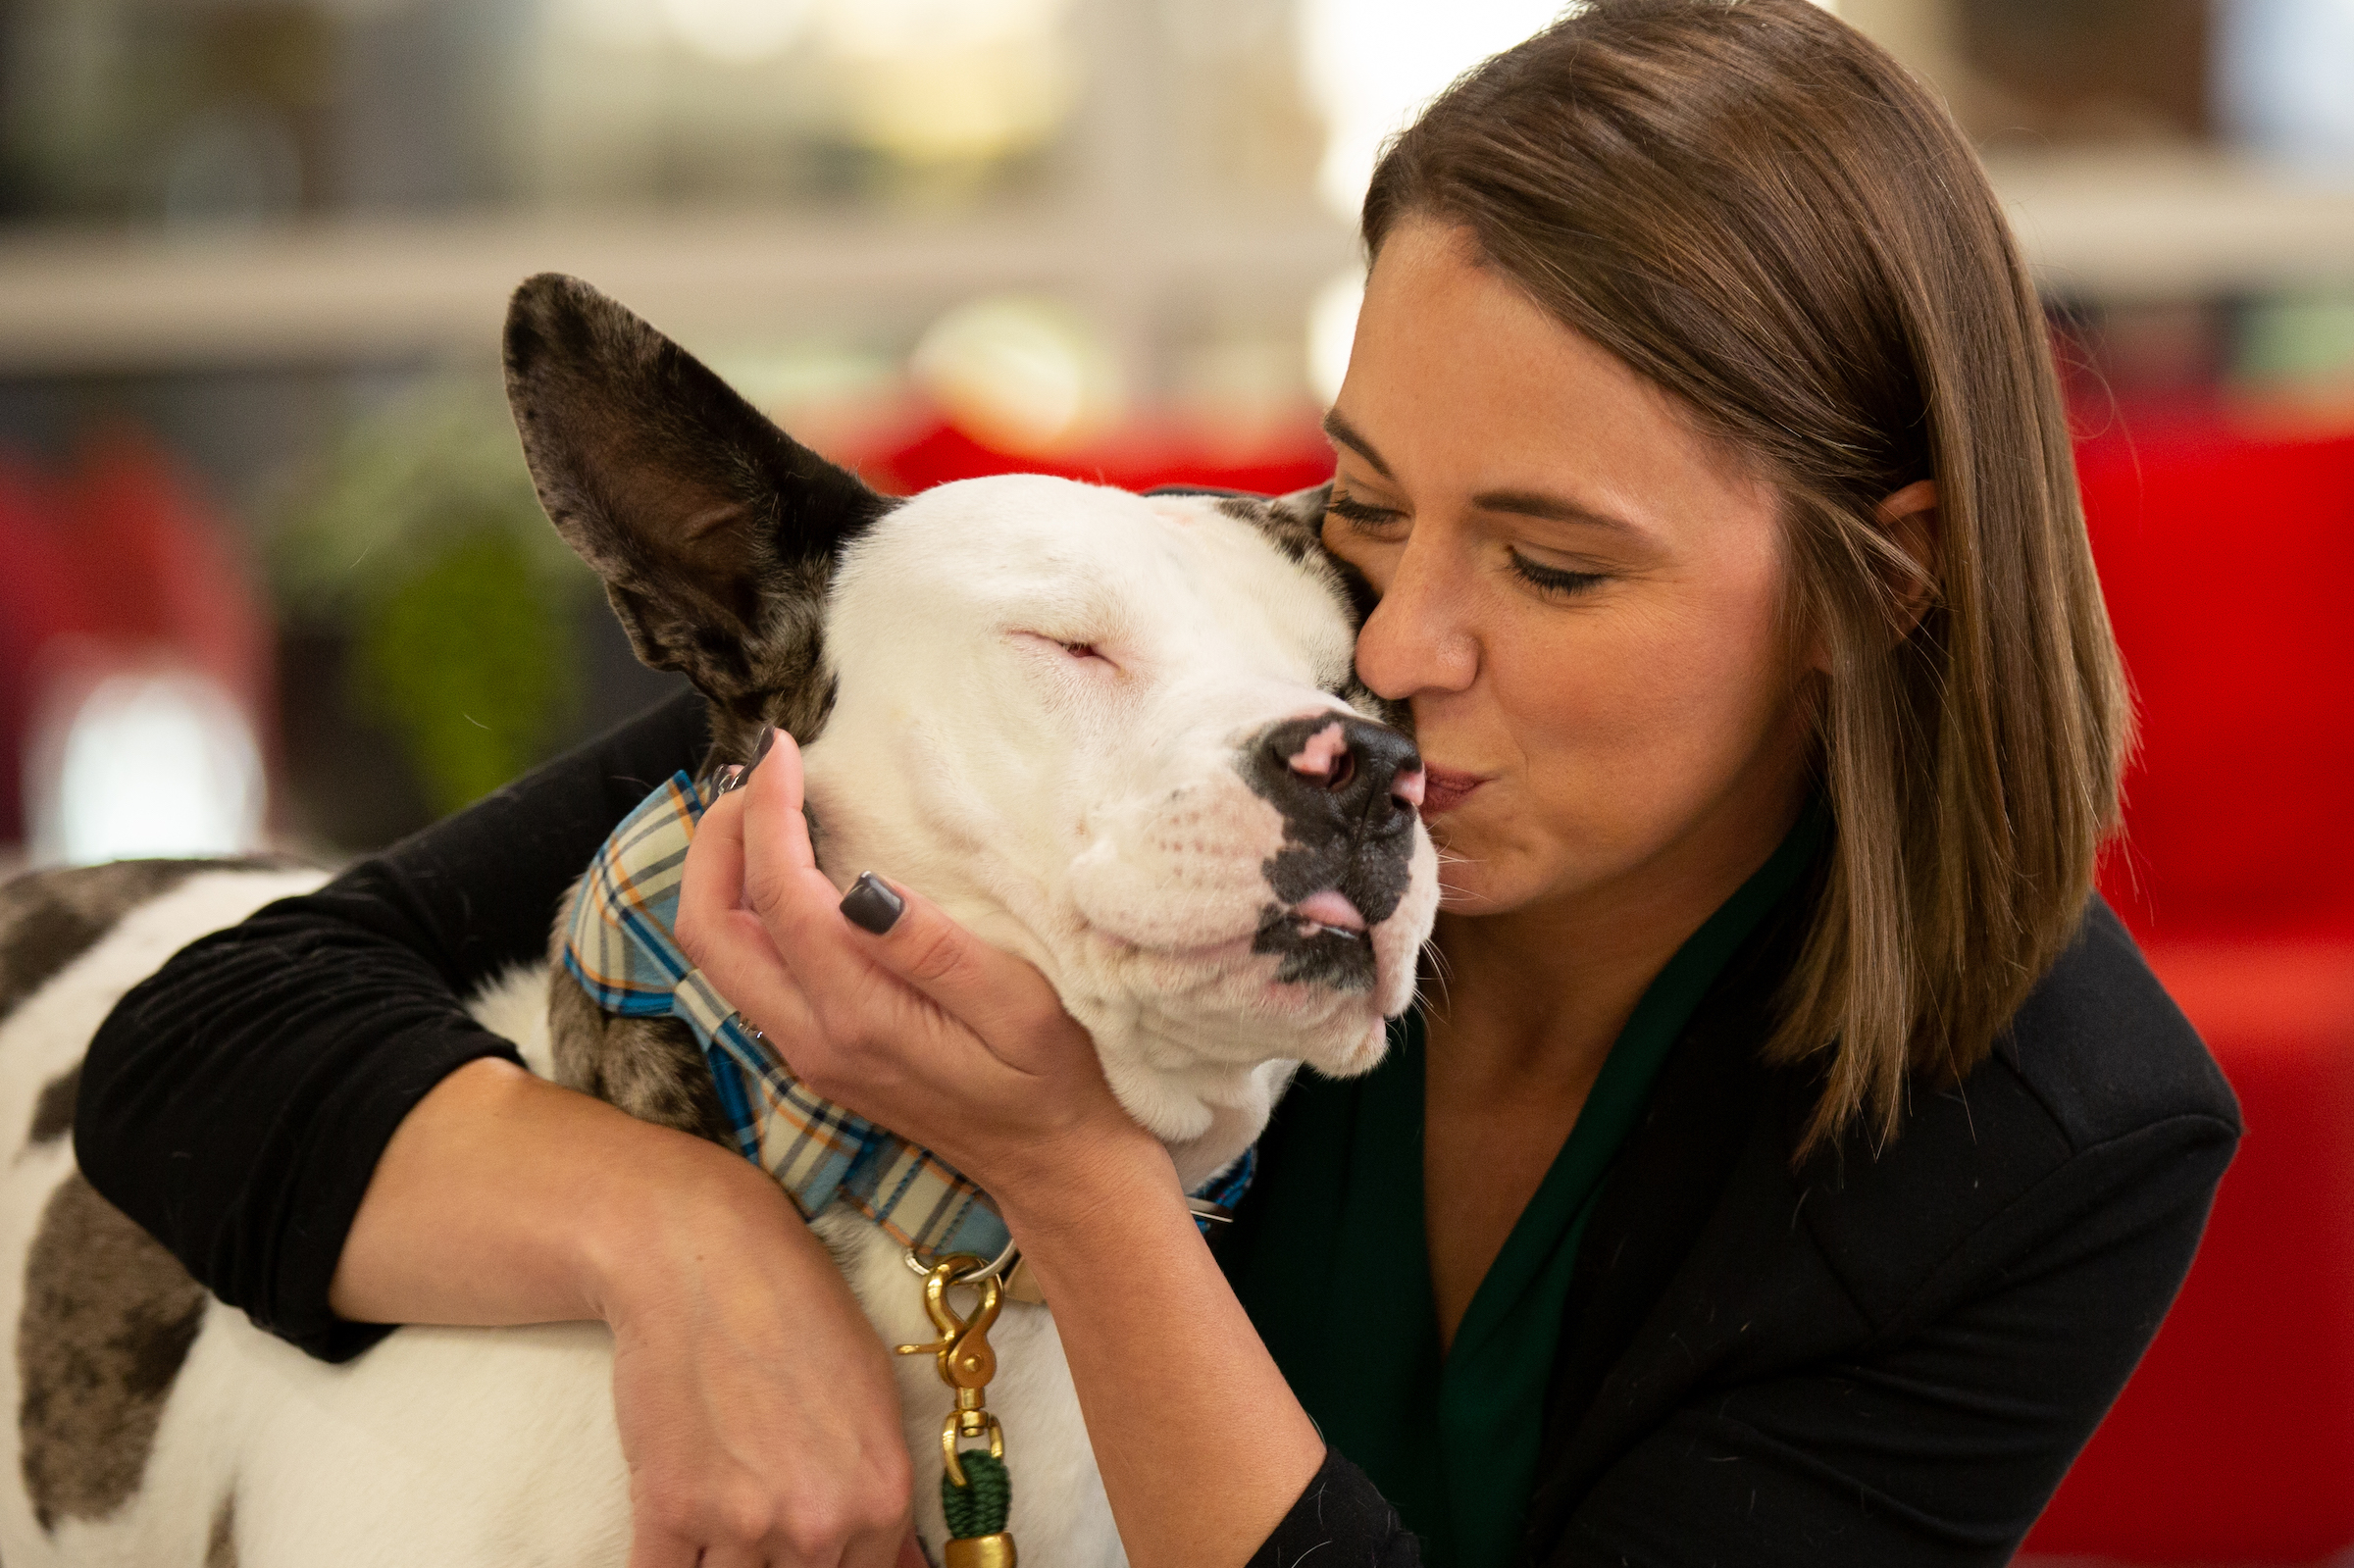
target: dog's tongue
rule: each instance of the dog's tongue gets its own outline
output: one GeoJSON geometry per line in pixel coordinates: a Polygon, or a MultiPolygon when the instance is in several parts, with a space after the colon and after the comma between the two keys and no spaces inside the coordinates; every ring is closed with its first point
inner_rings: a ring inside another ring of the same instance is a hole
{"type": "Polygon", "coordinates": [[[1333,929],[1361,932],[1367,928],[1364,918],[1350,899],[1336,888],[1328,888],[1311,895],[1295,906],[1295,915],[1333,929]]]}

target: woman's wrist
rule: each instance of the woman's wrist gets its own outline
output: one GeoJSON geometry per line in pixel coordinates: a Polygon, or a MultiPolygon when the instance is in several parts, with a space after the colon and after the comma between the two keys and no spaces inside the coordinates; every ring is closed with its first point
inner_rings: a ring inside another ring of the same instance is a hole
{"type": "Polygon", "coordinates": [[[613,1187],[575,1239],[575,1280],[587,1314],[613,1324],[673,1294],[684,1277],[739,1267],[761,1268],[808,1262],[794,1255],[804,1249],[831,1272],[823,1248],[781,1188],[755,1165],[717,1145],[678,1134],[648,1140],[643,1158],[617,1174],[613,1187]]]}
{"type": "Polygon", "coordinates": [[[1035,1148],[991,1194],[1014,1238],[1034,1260],[1107,1235],[1136,1235],[1156,1208],[1181,1217],[1187,1213],[1175,1165],[1164,1143],[1123,1117],[1120,1127],[1101,1129],[1035,1148]]]}

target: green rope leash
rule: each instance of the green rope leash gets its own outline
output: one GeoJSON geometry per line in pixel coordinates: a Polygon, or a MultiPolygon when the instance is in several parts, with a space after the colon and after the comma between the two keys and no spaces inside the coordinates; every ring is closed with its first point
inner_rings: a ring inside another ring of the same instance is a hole
{"type": "Polygon", "coordinates": [[[959,1489],[952,1476],[944,1473],[941,1484],[942,1497],[950,1537],[961,1540],[990,1536],[1005,1531],[1010,1501],[1010,1481],[1004,1461],[981,1449],[958,1455],[969,1485],[959,1489]]]}

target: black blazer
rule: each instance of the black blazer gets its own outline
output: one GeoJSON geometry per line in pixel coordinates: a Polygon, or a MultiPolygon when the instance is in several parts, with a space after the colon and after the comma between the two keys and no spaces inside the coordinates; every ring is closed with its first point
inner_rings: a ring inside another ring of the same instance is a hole
{"type": "MultiPolygon", "coordinates": [[[[1990,1059],[1953,1089],[1916,1091],[1899,1138],[1877,1153],[1861,1134],[1795,1171],[1790,1158],[1815,1096],[1814,1073],[1760,1063],[1768,1002],[1801,936],[1794,916],[1761,932],[1713,987],[1665,1067],[1648,1114],[1610,1177],[1583,1239],[1551,1391],[1551,1414],[1521,1556],[1546,1568],[1702,1568],[1708,1564],[2003,1565],[2123,1386],[2178,1289],[2241,1127],[2231,1090],[2106,904],[2095,900],[2073,944],[2032,993],[1990,1059]]],[[[1290,1564],[1323,1542],[1337,1560],[1408,1565],[1418,1554],[1362,1476],[1336,1455],[1254,1564],[1290,1564]]],[[[1281,1111],[1264,1144],[1265,1181],[1281,1179],[1281,1111]]]]}

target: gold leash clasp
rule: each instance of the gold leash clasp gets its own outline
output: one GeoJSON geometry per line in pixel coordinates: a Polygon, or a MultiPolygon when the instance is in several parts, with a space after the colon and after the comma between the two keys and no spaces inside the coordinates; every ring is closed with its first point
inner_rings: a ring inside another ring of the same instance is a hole
{"type": "Polygon", "coordinates": [[[942,1442],[947,1472],[960,1489],[968,1484],[959,1456],[960,1443],[969,1440],[986,1440],[992,1457],[1003,1458],[1002,1431],[996,1417],[985,1408],[985,1391],[997,1369],[996,1354],[986,1336],[1002,1309],[1002,1281],[994,1274],[974,1282],[980,1298],[969,1319],[957,1312],[946,1293],[962,1276],[981,1267],[985,1260],[961,1252],[941,1258],[925,1273],[924,1295],[926,1311],[941,1336],[935,1342],[896,1345],[896,1354],[932,1354],[941,1378],[955,1393],[956,1405],[943,1423],[942,1442]]]}

